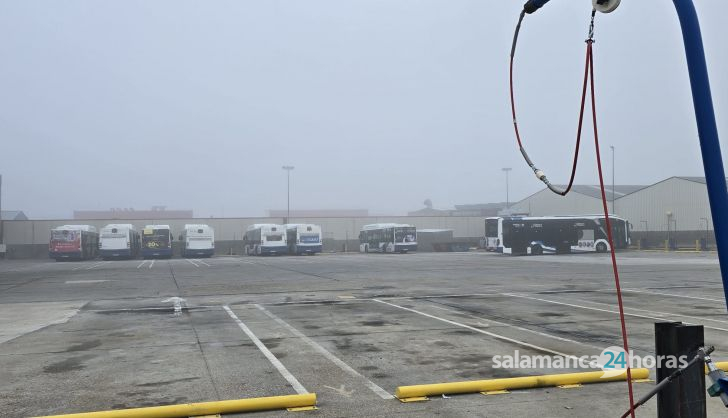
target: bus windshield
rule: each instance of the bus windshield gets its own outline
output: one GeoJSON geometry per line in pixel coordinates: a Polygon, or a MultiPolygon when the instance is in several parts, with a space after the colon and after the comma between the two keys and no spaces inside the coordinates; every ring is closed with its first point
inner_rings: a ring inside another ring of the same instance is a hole
{"type": "Polygon", "coordinates": [[[488,237],[497,237],[498,235],[498,220],[496,219],[486,219],[485,228],[485,236],[488,237]]]}
{"type": "Polygon", "coordinates": [[[51,239],[54,241],[73,241],[77,239],[78,235],[77,231],[69,230],[55,230],[51,232],[51,239]]]}
{"type": "Polygon", "coordinates": [[[148,248],[153,248],[168,247],[170,243],[170,231],[167,229],[144,229],[143,234],[144,246],[148,248]]]}

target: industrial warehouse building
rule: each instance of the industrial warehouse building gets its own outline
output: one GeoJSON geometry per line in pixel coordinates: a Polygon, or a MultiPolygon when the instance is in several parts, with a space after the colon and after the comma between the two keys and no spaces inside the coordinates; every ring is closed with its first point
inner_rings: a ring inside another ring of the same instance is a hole
{"type": "MultiPolygon", "coordinates": [[[[588,185],[574,185],[569,193],[565,196],[557,195],[548,189],[544,189],[510,206],[507,211],[512,214],[534,216],[580,215],[589,214],[604,214],[600,186],[588,185]]],[[[619,199],[629,194],[634,193],[647,187],[635,185],[617,185],[613,187],[604,185],[610,213],[622,213],[614,210],[619,204],[619,199]]],[[[556,187],[563,190],[567,186],[561,185],[556,187]]]]}
{"type": "MultiPolygon", "coordinates": [[[[676,245],[689,246],[694,245],[695,241],[707,237],[709,242],[713,242],[712,221],[705,177],[672,177],[649,186],[627,185],[605,186],[609,212],[626,219],[633,225],[633,238],[647,238],[650,245],[658,245],[668,238],[676,240],[676,245]]],[[[534,216],[592,214],[604,213],[599,186],[587,185],[575,185],[569,195],[562,197],[546,189],[536,193],[510,206],[510,213],[534,216]]]]}

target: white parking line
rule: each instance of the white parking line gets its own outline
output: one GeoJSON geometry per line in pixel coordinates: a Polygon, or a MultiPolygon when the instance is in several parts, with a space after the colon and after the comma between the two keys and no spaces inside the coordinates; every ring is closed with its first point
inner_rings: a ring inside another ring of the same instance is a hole
{"type": "MultiPolygon", "coordinates": [[[[415,299],[427,299],[442,298],[483,297],[498,297],[503,295],[500,293],[471,293],[467,294],[449,294],[427,295],[396,296],[386,297],[382,297],[378,299],[385,300],[397,300],[402,299],[406,300],[415,299]]],[[[503,287],[503,285],[495,285],[491,287],[503,287]]]]}
{"type": "Polygon", "coordinates": [[[74,268],[73,269],[74,271],[82,269],[86,269],[87,270],[93,268],[98,265],[99,265],[104,262],[95,262],[94,264],[90,265],[84,263],[81,265],[74,268]]]}
{"type": "Polygon", "coordinates": [[[565,357],[576,359],[578,359],[578,357],[546,348],[508,337],[483,330],[464,324],[443,318],[413,309],[398,305],[378,299],[371,299],[374,301],[414,313],[460,327],[498,339],[537,350],[538,351],[546,352],[565,357]]]}
{"type": "Polygon", "coordinates": [[[144,265],[146,263],[147,263],[148,260],[143,260],[136,268],[138,269],[144,265]]]}
{"type": "Polygon", "coordinates": [[[86,268],[86,270],[88,270],[93,269],[102,265],[104,265],[110,263],[110,261],[101,261],[86,268]]]}
{"type": "Polygon", "coordinates": [[[243,331],[254,343],[258,348],[278,371],[291,385],[298,394],[305,394],[309,393],[302,385],[285,367],[248,327],[238,318],[228,305],[224,305],[223,308],[228,314],[238,325],[243,331]]]}
{"type": "Polygon", "coordinates": [[[199,267],[199,265],[195,263],[192,259],[185,259],[187,262],[195,266],[195,267],[199,267]]]}
{"type": "MultiPolygon", "coordinates": [[[[645,312],[649,314],[660,315],[676,317],[697,319],[697,320],[714,322],[726,325],[728,325],[728,321],[709,318],[702,317],[683,314],[670,312],[663,312],[643,309],[631,307],[624,307],[627,309],[634,311],[645,312]]],[[[568,299],[571,301],[576,301],[582,303],[601,305],[611,307],[616,307],[615,305],[601,302],[592,301],[581,299],[568,299]]]]}
{"type": "MultiPolygon", "coordinates": [[[[572,303],[562,302],[539,298],[532,297],[523,295],[503,293],[503,295],[519,298],[534,300],[549,303],[572,307],[615,314],[619,315],[619,312],[615,310],[604,309],[580,305],[572,303]]],[[[684,316],[677,314],[666,314],[667,317],[659,317],[625,312],[625,316],[630,316],[653,320],[663,321],[671,319],[668,316],[677,317],[684,316]]],[[[728,329],[720,328],[701,324],[704,328],[728,332],[728,329]]],[[[695,325],[694,323],[684,322],[686,324],[691,325],[695,325]]]]}
{"type": "MultiPolygon", "coordinates": [[[[467,311],[462,309],[453,309],[445,308],[434,305],[431,307],[451,312],[457,314],[465,314],[474,319],[486,321],[500,326],[512,328],[525,332],[535,334],[540,336],[574,344],[577,344],[596,349],[600,351],[604,349],[603,348],[586,343],[562,337],[514,325],[498,321],[488,318],[481,317],[471,314],[467,311]]],[[[489,325],[488,323],[483,325],[489,325]]]]}
{"type": "Polygon", "coordinates": [[[210,267],[211,265],[207,263],[206,262],[199,259],[195,259],[195,261],[204,265],[210,267]]]}
{"type": "Polygon", "coordinates": [[[152,259],[154,260],[151,260],[151,261],[148,268],[151,269],[153,266],[156,260],[152,259]]]}
{"type": "Polygon", "coordinates": [[[627,289],[622,289],[622,292],[640,293],[642,294],[655,295],[675,297],[709,301],[721,303],[725,301],[721,299],[716,299],[701,297],[685,295],[679,295],[660,292],[655,292],[647,290],[627,289]]]}
{"type": "Polygon", "coordinates": [[[292,333],[298,337],[351,376],[361,380],[365,385],[382,399],[393,399],[394,396],[361,374],[344,362],[323,347],[289,324],[269,311],[259,304],[255,304],[256,307],[276,322],[286,328],[292,333]]]}
{"type": "Polygon", "coordinates": [[[73,280],[65,281],[65,284],[92,284],[106,282],[111,281],[109,280],[99,279],[101,280],[73,280]]]}

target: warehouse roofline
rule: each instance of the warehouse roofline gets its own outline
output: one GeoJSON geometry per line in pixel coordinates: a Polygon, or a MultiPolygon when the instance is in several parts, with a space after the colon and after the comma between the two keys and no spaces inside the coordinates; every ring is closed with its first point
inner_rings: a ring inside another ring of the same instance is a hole
{"type": "MultiPolygon", "coordinates": [[[[655,186],[673,179],[678,179],[697,183],[701,184],[706,185],[706,181],[705,177],[691,176],[672,176],[647,186],[642,187],[645,189],[650,188],[655,186]]],[[[634,192],[626,194],[625,196],[632,194],[639,190],[634,191],[634,192]]],[[[728,177],[726,180],[728,186],[728,177]]]]}
{"type": "MultiPolygon", "coordinates": [[[[571,191],[572,192],[587,196],[596,199],[601,199],[600,185],[573,185],[571,191]]],[[[615,185],[614,190],[615,200],[651,186],[639,185],[615,185]]],[[[516,205],[523,201],[527,200],[540,193],[548,191],[550,189],[544,188],[510,205],[512,206],[516,205]]],[[[608,200],[611,200],[612,192],[612,185],[606,186],[605,184],[605,190],[608,200]]],[[[560,189],[565,189],[568,185],[556,185],[554,186],[560,189]]]]}

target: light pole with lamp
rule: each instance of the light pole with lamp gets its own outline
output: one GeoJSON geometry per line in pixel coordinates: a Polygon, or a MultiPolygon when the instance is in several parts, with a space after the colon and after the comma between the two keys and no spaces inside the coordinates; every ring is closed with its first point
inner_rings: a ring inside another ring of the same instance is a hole
{"type": "Polygon", "coordinates": [[[612,144],[610,147],[612,152],[612,213],[616,215],[615,202],[615,148],[612,144]]]}
{"type": "Polygon", "coordinates": [[[507,168],[502,168],[502,171],[505,172],[506,176],[506,210],[510,215],[509,204],[509,172],[513,169],[509,167],[505,167],[507,168]]]}
{"type": "Polygon", "coordinates": [[[290,217],[290,175],[291,171],[296,167],[288,165],[287,165],[283,165],[281,169],[286,170],[287,174],[287,211],[286,224],[289,223],[290,217]]]}

